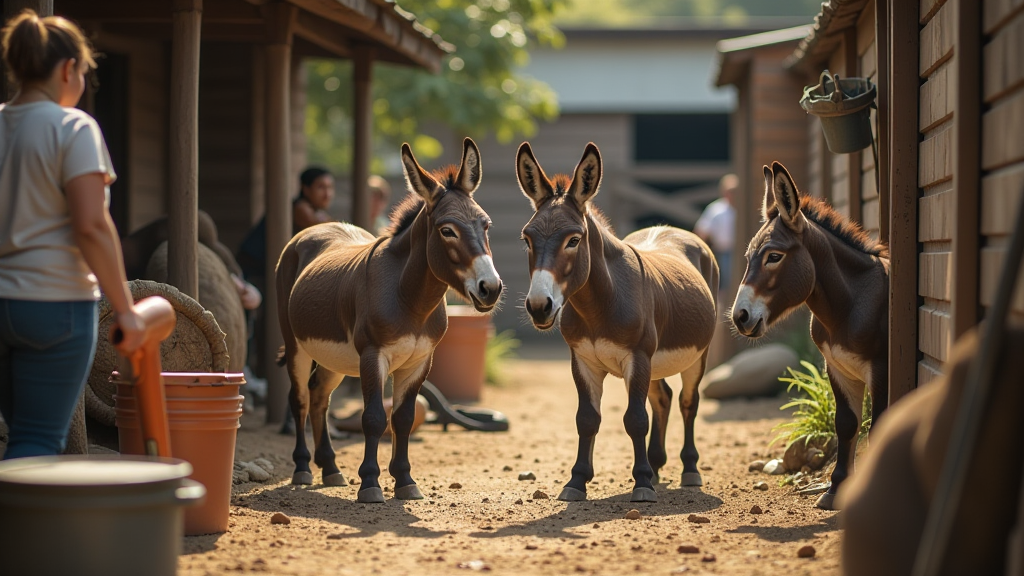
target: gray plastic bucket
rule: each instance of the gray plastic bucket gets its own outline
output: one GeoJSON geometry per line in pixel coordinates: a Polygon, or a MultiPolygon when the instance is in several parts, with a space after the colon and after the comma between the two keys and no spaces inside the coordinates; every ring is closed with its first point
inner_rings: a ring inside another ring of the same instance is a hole
{"type": "Polygon", "coordinates": [[[841,78],[824,70],[817,85],[805,87],[800,103],[803,109],[819,118],[829,150],[834,153],[849,153],[861,150],[871,145],[873,138],[870,117],[870,107],[874,103],[876,95],[876,87],[866,78],[841,78]]]}
{"type": "Polygon", "coordinates": [[[183,507],[201,502],[205,494],[204,485],[186,478],[192,471],[191,465],[181,460],[116,456],[53,456],[16,459],[0,463],[0,563],[4,576],[104,576],[137,575],[160,576],[176,574],[178,558],[181,552],[183,527],[183,507]]]}

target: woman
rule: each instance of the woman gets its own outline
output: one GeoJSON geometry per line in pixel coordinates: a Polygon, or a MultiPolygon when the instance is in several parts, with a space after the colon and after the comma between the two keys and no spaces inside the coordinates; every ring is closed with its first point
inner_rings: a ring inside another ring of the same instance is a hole
{"type": "Polygon", "coordinates": [[[145,325],[135,310],[125,278],[118,237],[108,211],[109,185],[116,178],[100,128],[91,116],[74,108],[84,91],[84,74],[95,65],[90,47],[80,29],[61,17],[41,18],[27,10],[8,22],[2,33],[3,58],[19,90],[11,101],[0,106],[0,239],[0,410],[11,431],[4,459],[57,454],[63,450],[72,413],[89,374],[97,342],[98,306],[101,288],[115,312],[115,326],[125,334],[117,348],[126,355],[140,346],[145,325]]]}

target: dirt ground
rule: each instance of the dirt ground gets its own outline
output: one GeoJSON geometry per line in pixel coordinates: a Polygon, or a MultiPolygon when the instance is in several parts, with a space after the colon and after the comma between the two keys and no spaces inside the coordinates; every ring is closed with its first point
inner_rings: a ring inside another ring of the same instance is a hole
{"type": "MultiPolygon", "coordinates": [[[[393,498],[393,478],[382,472],[385,504],[356,504],[357,487],[290,486],[292,438],[276,434],[276,428],[264,425],[262,410],[243,416],[235,458],[247,461],[263,456],[276,466],[270,482],[235,485],[231,510],[231,527],[227,533],[186,538],[178,574],[200,575],[250,571],[277,574],[454,574],[485,571],[495,574],[795,574],[822,575],[839,573],[840,535],[836,514],[815,509],[813,496],[799,496],[775,477],[747,471],[750,460],[781,455],[781,446],[767,451],[772,426],[781,421],[783,397],[756,400],[702,401],[696,430],[704,487],[680,488],[682,428],[678,407],[674,405],[668,432],[669,464],[662,470],[657,503],[630,503],[632,450],[621,421],[627,400],[621,380],[610,378],[605,383],[602,426],[595,450],[596,477],[588,490],[588,502],[568,503],[555,500],[575,459],[577,440],[574,417],[577,401],[567,359],[509,361],[506,386],[485,388],[482,405],[506,412],[512,425],[508,433],[468,432],[453,426],[447,433],[434,424],[419,428],[411,445],[412,472],[427,499],[403,502],[393,498]],[[815,548],[814,558],[798,558],[798,550],[807,544],[815,548]],[[271,524],[275,512],[287,514],[291,524],[271,524]],[[536,481],[519,481],[518,474],[533,471],[536,481]],[[752,488],[760,480],[768,483],[766,492],[752,488]],[[640,511],[640,519],[625,518],[632,508],[640,511]],[[755,505],[764,513],[750,513],[755,505]]],[[[340,469],[352,481],[362,457],[362,436],[334,442],[340,469]]],[[[383,442],[379,453],[383,471],[390,457],[390,442],[383,442]]],[[[678,395],[679,378],[668,381],[678,395]]]]}

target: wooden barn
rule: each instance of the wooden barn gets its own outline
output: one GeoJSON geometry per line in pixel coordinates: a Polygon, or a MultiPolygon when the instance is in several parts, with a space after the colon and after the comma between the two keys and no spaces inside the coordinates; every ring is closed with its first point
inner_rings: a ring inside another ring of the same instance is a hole
{"type": "MultiPolygon", "coordinates": [[[[450,46],[389,0],[5,0],[3,4],[5,19],[26,8],[70,18],[83,26],[102,55],[94,82],[80,105],[95,116],[103,129],[119,178],[112,188],[111,212],[123,236],[165,214],[169,220],[169,281],[186,294],[197,296],[197,209],[206,210],[217,223],[222,242],[235,249],[252,224],[267,213],[267,254],[278,254],[291,237],[291,198],[298,192],[297,175],[304,165],[305,81],[300,63],[309,56],[354,60],[352,84],[355,106],[355,141],[352,177],[354,222],[365,226],[369,219],[366,180],[369,174],[371,121],[371,71],[375,61],[438,70],[450,46]]],[[[270,382],[269,421],[282,420],[289,383],[285,371],[267,371],[270,382]]],[[[281,338],[274,313],[267,316],[266,356],[274,357],[281,338]]],[[[276,295],[271,285],[264,295],[265,309],[276,310],[276,295]]],[[[272,277],[275,262],[268,262],[268,277],[272,277]]]]}
{"type": "MultiPolygon", "coordinates": [[[[804,191],[827,198],[836,208],[888,243],[892,253],[890,308],[890,401],[944,373],[953,341],[981,321],[992,302],[1016,208],[1024,187],[1024,46],[1024,4],[1009,0],[829,0],[805,34],[775,33],[720,42],[717,85],[736,85],[740,101],[734,117],[734,156],[744,178],[737,242],[746,243],[758,226],[757,210],[762,192],[761,164],[784,161],[804,191]],[[853,154],[831,154],[825,146],[818,118],[804,115],[798,104],[802,87],[817,84],[820,72],[826,68],[842,77],[868,77],[878,86],[877,112],[872,112],[878,154],[877,165],[871,147],[853,154]]],[[[1012,305],[1013,320],[1024,320],[1024,289],[1019,288],[1012,305]]]]}

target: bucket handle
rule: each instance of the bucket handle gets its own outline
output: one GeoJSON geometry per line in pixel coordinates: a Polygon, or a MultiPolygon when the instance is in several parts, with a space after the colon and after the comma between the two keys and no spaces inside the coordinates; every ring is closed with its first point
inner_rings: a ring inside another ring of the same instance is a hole
{"type": "Polygon", "coordinates": [[[174,491],[174,499],[177,504],[184,506],[194,506],[202,503],[205,498],[206,492],[206,487],[200,482],[187,478],[183,480],[183,485],[174,491]]]}
{"type": "Polygon", "coordinates": [[[824,94],[826,80],[832,80],[834,91],[829,95],[829,99],[833,102],[838,103],[844,99],[844,95],[840,87],[838,74],[832,74],[827,68],[821,72],[819,79],[819,84],[824,94]]]}

